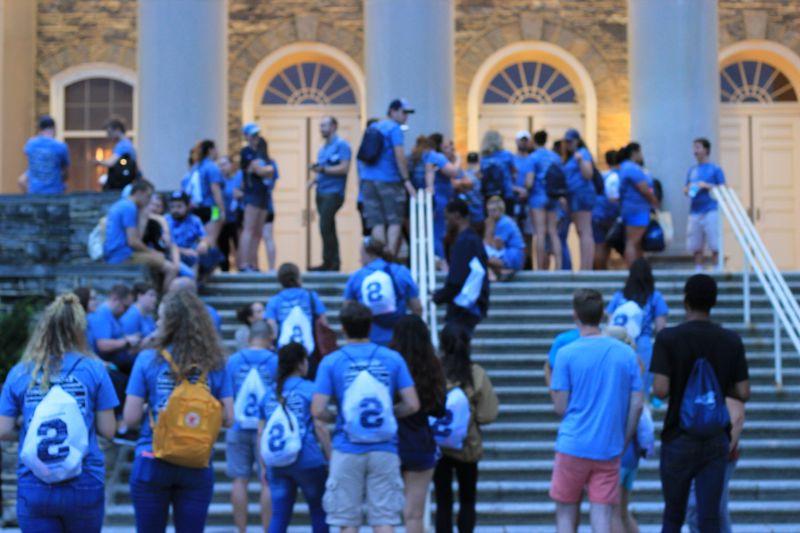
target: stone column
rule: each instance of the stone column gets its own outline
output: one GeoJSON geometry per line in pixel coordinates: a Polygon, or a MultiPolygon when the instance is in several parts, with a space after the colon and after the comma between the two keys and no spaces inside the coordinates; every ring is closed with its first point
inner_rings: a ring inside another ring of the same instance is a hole
{"type": "Polygon", "coordinates": [[[450,139],[453,135],[454,81],[454,0],[365,0],[364,11],[365,40],[364,44],[368,117],[385,117],[391,99],[406,97],[417,111],[408,121],[409,129],[406,133],[406,145],[411,146],[417,135],[439,131],[450,139]]]}
{"type": "Polygon", "coordinates": [[[672,213],[676,235],[670,250],[677,252],[685,252],[685,235],[689,201],[682,192],[688,168],[695,162],[692,153],[692,139],[705,136],[712,142],[712,160],[719,154],[718,132],[719,112],[718,21],[717,0],[628,0],[628,31],[631,131],[631,138],[642,144],[646,164],[655,178],[661,179],[664,189],[664,207],[672,213]]]}
{"type": "MultiPolygon", "coordinates": [[[[6,194],[19,193],[17,179],[27,167],[27,159],[22,151],[27,138],[35,132],[36,119],[34,110],[35,103],[36,18],[37,2],[18,0],[0,2],[0,193],[6,194]]],[[[57,124],[57,128],[63,129],[64,124],[57,124]]]]}
{"type": "Polygon", "coordinates": [[[140,166],[145,176],[155,183],[158,189],[167,189],[176,187],[187,170],[187,159],[190,148],[202,138],[214,139],[223,152],[227,148],[226,128],[227,34],[228,0],[138,0],[138,87],[137,146],[140,156],[140,166]]]}

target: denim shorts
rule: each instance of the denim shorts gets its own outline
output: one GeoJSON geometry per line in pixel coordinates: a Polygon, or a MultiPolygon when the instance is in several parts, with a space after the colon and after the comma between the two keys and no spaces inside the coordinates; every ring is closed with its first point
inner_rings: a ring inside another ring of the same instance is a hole
{"type": "Polygon", "coordinates": [[[411,450],[403,450],[399,453],[401,465],[401,471],[411,471],[416,472],[429,470],[435,467],[437,460],[437,451],[432,452],[411,450]]]}
{"type": "Polygon", "coordinates": [[[255,471],[257,476],[260,476],[260,469],[258,461],[258,436],[256,430],[237,430],[229,429],[226,433],[226,461],[227,459],[226,472],[227,476],[232,479],[250,479],[255,471]]]}
{"type": "Polygon", "coordinates": [[[597,196],[593,189],[583,188],[576,191],[571,191],[568,196],[568,201],[570,212],[573,213],[581,211],[592,211],[595,205],[597,198],[597,196]]]}
{"type": "Polygon", "coordinates": [[[84,471],[79,477],[62,483],[51,485],[43,482],[31,474],[22,477],[18,482],[17,499],[17,512],[19,525],[22,531],[37,533],[47,533],[64,529],[71,531],[80,531],[84,533],[100,533],[103,524],[105,495],[103,482],[84,471]]]}
{"type": "Polygon", "coordinates": [[[614,218],[602,220],[592,217],[592,226],[593,236],[595,244],[602,244],[606,242],[606,238],[616,219],[614,218]]]}

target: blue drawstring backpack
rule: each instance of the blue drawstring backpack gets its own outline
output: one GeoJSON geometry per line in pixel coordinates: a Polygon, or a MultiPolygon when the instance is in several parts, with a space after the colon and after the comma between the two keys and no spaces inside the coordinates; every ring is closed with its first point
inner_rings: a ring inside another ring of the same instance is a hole
{"type": "Polygon", "coordinates": [[[666,247],[665,237],[663,229],[657,220],[653,217],[648,225],[642,240],[642,250],[650,252],[662,252],[666,247]]]}
{"type": "Polygon", "coordinates": [[[691,373],[687,382],[680,408],[680,429],[690,435],[705,438],[717,435],[726,429],[730,422],[729,415],[721,389],[713,368],[707,359],[700,356],[695,362],[691,373]]]}

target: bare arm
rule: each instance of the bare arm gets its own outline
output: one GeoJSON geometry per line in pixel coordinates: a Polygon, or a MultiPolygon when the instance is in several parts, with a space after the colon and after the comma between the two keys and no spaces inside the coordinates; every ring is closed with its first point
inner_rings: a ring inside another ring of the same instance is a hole
{"type": "Polygon", "coordinates": [[[742,402],[747,402],[750,398],[751,393],[749,380],[745,380],[740,382],[737,382],[734,386],[735,397],[742,402]]]}
{"type": "Polygon", "coordinates": [[[667,320],[667,316],[663,314],[663,316],[656,317],[654,323],[654,333],[658,333],[659,332],[666,327],[667,320]]]}
{"type": "Polygon", "coordinates": [[[319,420],[322,423],[327,423],[332,421],[333,417],[327,408],[331,396],[318,393],[315,393],[312,399],[311,409],[311,413],[315,421],[319,420]]]}
{"type": "Polygon", "coordinates": [[[137,227],[130,227],[126,229],[126,237],[127,243],[133,250],[138,251],[149,251],[149,249],[143,242],[137,227]]]}
{"type": "Polygon", "coordinates": [[[144,414],[144,398],[128,394],[126,398],[123,410],[123,423],[129,428],[134,429],[139,427],[144,414]]]}
{"type": "Polygon", "coordinates": [[[326,459],[329,461],[332,453],[332,447],[330,431],[327,423],[320,419],[314,417],[314,431],[323,453],[326,459]]]}
{"type": "Polygon", "coordinates": [[[567,409],[568,404],[569,400],[569,391],[563,390],[550,390],[551,398],[553,402],[554,411],[559,417],[563,417],[567,409]]]}
{"type": "Polygon", "coordinates": [[[350,164],[350,159],[345,159],[334,165],[322,165],[320,168],[322,172],[326,174],[331,175],[345,176],[348,172],[350,164]]]}
{"type": "Polygon", "coordinates": [[[400,146],[395,146],[394,149],[395,160],[400,174],[403,180],[408,180],[409,176],[407,161],[405,152],[404,148],[401,144],[400,146]]]}
{"type": "Polygon", "coordinates": [[[548,389],[550,388],[551,382],[552,371],[550,367],[549,360],[545,360],[543,367],[545,384],[548,389]]]}
{"type": "Polygon", "coordinates": [[[107,439],[112,439],[116,433],[117,425],[116,418],[113,409],[109,409],[107,410],[97,411],[95,414],[95,421],[97,433],[107,439]]]}
{"type": "Polygon", "coordinates": [[[211,190],[214,201],[218,208],[220,213],[220,219],[224,220],[225,216],[225,209],[223,193],[219,183],[211,183],[211,190]]]}
{"type": "Polygon", "coordinates": [[[408,306],[412,313],[418,316],[421,316],[423,311],[421,303],[419,298],[412,298],[408,300],[408,306]]]}
{"type": "Polygon", "coordinates": [[[587,180],[591,180],[593,175],[593,166],[591,161],[581,160],[580,163],[580,171],[583,178],[587,180]]]}
{"type": "Polygon", "coordinates": [[[18,437],[15,425],[16,420],[12,417],[6,416],[0,416],[0,440],[5,440],[12,441],[17,439],[18,437]]]}
{"type": "Polygon", "coordinates": [[[17,184],[19,188],[21,193],[27,193],[28,187],[28,175],[26,170],[19,176],[17,180],[17,184]]]}
{"type": "Polygon", "coordinates": [[[670,381],[669,377],[665,375],[661,374],[655,373],[653,382],[652,391],[655,396],[660,399],[665,399],[669,396],[670,381]]]}
{"type": "Polygon", "coordinates": [[[261,178],[272,178],[275,172],[275,168],[273,164],[268,164],[264,166],[259,166],[256,161],[253,161],[250,166],[250,171],[255,174],[261,178]]]}
{"type": "Polygon", "coordinates": [[[660,203],[645,181],[643,181],[636,184],[637,189],[645,198],[649,202],[653,208],[657,209],[660,207],[660,203]]]}
{"type": "Polygon", "coordinates": [[[394,405],[394,413],[396,418],[405,418],[419,411],[420,407],[420,402],[415,387],[411,386],[400,390],[399,393],[401,401],[394,405]]]}
{"type": "Polygon", "coordinates": [[[428,191],[433,192],[434,188],[435,176],[435,168],[433,164],[427,163],[425,166],[425,186],[428,191]]]}
{"type": "MultiPolygon", "coordinates": [[[[96,341],[98,350],[104,354],[107,353],[112,353],[123,349],[128,348],[130,339],[126,336],[121,339],[97,339],[96,341]]],[[[131,346],[135,343],[131,342],[130,343],[131,346]]]]}
{"type": "Polygon", "coordinates": [[[728,409],[732,425],[731,432],[730,450],[733,451],[738,445],[743,429],[745,418],[745,404],[742,402],[733,398],[727,397],[726,400],[726,405],[728,409]]]}
{"type": "Polygon", "coordinates": [[[234,398],[230,397],[220,399],[223,409],[223,427],[228,428],[232,426],[234,421],[233,406],[233,399],[234,398]]]}
{"type": "Polygon", "coordinates": [[[627,418],[625,436],[625,449],[636,433],[636,432],[643,408],[644,397],[642,391],[635,391],[630,394],[629,404],[627,418]]]}
{"type": "Polygon", "coordinates": [[[107,168],[111,168],[117,163],[121,156],[112,153],[110,157],[104,160],[96,160],[96,164],[107,168]]]}
{"type": "Polygon", "coordinates": [[[526,174],[525,183],[525,188],[529,190],[533,187],[535,180],[535,175],[533,172],[529,172],[526,174]]]}

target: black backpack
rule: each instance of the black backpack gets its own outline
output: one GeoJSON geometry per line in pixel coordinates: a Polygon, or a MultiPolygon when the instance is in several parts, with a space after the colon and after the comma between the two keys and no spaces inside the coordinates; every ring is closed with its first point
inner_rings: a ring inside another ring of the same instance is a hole
{"type": "Polygon", "coordinates": [[[107,179],[103,187],[103,191],[116,190],[121,190],[134,181],[138,176],[138,169],[136,161],[128,154],[123,154],[118,159],[114,166],[110,167],[107,173],[107,179]]]}
{"type": "Polygon", "coordinates": [[[487,200],[494,196],[498,196],[503,197],[505,189],[505,174],[500,164],[494,162],[490,162],[481,168],[482,177],[481,178],[481,190],[483,197],[487,200]]]}
{"type": "Polygon", "coordinates": [[[545,176],[545,189],[548,197],[554,199],[567,196],[568,192],[565,173],[564,172],[562,166],[556,163],[551,163],[547,169],[545,176]]]}
{"type": "Polygon", "coordinates": [[[605,195],[605,189],[604,180],[602,175],[594,163],[592,166],[593,172],[592,177],[592,181],[597,195],[605,195]]]}
{"type": "Polygon", "coordinates": [[[377,163],[381,156],[384,146],[384,137],[381,131],[374,126],[370,126],[365,130],[357,155],[358,160],[368,165],[373,165],[377,163]]]}

